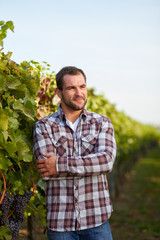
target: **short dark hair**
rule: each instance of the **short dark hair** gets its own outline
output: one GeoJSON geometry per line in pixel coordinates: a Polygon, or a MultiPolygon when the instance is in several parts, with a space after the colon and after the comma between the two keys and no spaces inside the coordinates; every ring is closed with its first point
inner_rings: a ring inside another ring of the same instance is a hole
{"type": "Polygon", "coordinates": [[[84,71],[76,67],[72,66],[67,66],[63,68],[56,74],[56,78],[57,88],[61,90],[63,89],[63,79],[64,75],[68,74],[71,75],[75,75],[82,74],[86,82],[86,76],[84,72],[82,72],[84,71]]]}

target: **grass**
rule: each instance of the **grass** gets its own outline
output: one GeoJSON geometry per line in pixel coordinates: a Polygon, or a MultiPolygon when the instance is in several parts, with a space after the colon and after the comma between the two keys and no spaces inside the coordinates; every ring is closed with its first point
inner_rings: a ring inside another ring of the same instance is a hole
{"type": "Polygon", "coordinates": [[[139,160],[134,167],[130,173],[129,178],[127,182],[123,187],[119,198],[113,200],[114,211],[110,220],[110,224],[114,240],[149,240],[160,239],[160,148],[158,148],[149,153],[146,157],[139,160]]]}

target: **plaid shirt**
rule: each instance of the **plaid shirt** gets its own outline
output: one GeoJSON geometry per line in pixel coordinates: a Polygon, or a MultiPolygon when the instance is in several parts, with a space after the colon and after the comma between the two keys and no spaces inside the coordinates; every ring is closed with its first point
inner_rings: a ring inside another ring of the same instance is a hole
{"type": "Polygon", "coordinates": [[[109,118],[95,113],[90,112],[84,109],[81,115],[75,134],[73,134],[73,130],[68,126],[66,118],[59,105],[58,111],[38,121],[35,126],[34,133],[34,155],[35,159],[44,158],[41,152],[52,153],[58,156],[56,164],[58,175],[48,177],[46,181],[47,217],[47,227],[55,231],[70,231],[81,230],[98,226],[105,222],[110,217],[112,210],[112,206],[109,193],[106,173],[111,171],[112,169],[116,154],[116,146],[113,127],[109,118]]]}

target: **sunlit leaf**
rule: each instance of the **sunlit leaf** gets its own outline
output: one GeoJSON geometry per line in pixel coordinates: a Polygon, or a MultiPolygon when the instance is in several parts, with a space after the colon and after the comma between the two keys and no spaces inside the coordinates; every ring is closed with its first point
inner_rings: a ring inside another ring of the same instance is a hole
{"type": "Polygon", "coordinates": [[[23,158],[23,161],[26,162],[32,162],[33,160],[33,155],[31,151],[27,152],[26,152],[23,158]]]}
{"type": "Polygon", "coordinates": [[[16,180],[14,183],[13,190],[16,191],[18,190],[18,193],[21,189],[22,187],[23,189],[23,185],[21,184],[24,184],[20,181],[16,180]]]}
{"type": "Polygon", "coordinates": [[[3,131],[1,132],[5,141],[7,141],[8,137],[8,131],[3,131]]]}
{"type": "Polygon", "coordinates": [[[4,149],[7,151],[9,155],[13,157],[14,155],[15,157],[15,151],[16,153],[17,149],[16,143],[12,142],[7,142],[3,144],[4,149]]]}
{"type": "Polygon", "coordinates": [[[12,162],[9,160],[8,155],[7,157],[5,152],[1,150],[0,153],[0,169],[4,170],[11,166],[12,166],[12,162]]]}
{"type": "Polygon", "coordinates": [[[6,55],[7,58],[10,59],[12,55],[12,52],[8,52],[6,55]]]}
{"type": "Polygon", "coordinates": [[[0,38],[0,46],[4,47],[3,46],[3,42],[0,38]]]}
{"type": "Polygon", "coordinates": [[[0,21],[0,27],[2,24],[3,26],[5,22],[4,21],[0,21]]]}
{"type": "Polygon", "coordinates": [[[32,120],[34,120],[34,119],[27,111],[27,110],[22,103],[18,100],[17,100],[13,103],[13,107],[14,109],[19,111],[23,113],[24,115],[32,120]]]}
{"type": "Polygon", "coordinates": [[[19,122],[17,119],[12,117],[13,118],[9,118],[9,124],[10,122],[9,127],[9,128],[18,129],[20,123],[19,122]]]}
{"type": "Polygon", "coordinates": [[[8,117],[3,109],[0,109],[0,130],[5,131],[7,131],[8,127],[8,117]]]}
{"type": "MultiPolygon", "coordinates": [[[[3,63],[1,60],[0,65],[0,70],[5,71],[6,70],[7,72],[8,69],[6,65],[7,63],[7,61],[3,61],[3,63]]],[[[1,40],[0,43],[1,47],[2,46],[4,45],[1,45],[1,40]]]]}
{"type": "Polygon", "coordinates": [[[21,83],[18,79],[11,75],[9,76],[7,76],[6,81],[6,86],[10,89],[16,89],[16,87],[21,85],[21,83]]]}
{"type": "Polygon", "coordinates": [[[25,142],[21,140],[20,140],[16,141],[16,142],[18,153],[18,155],[19,159],[23,160],[24,157],[29,150],[30,152],[29,148],[25,142]]]}
{"type": "Polygon", "coordinates": [[[4,75],[0,74],[0,90],[4,90],[5,83],[5,79],[4,75]]]}
{"type": "Polygon", "coordinates": [[[7,21],[6,24],[9,29],[13,32],[14,30],[14,25],[12,21],[7,21]]]}
{"type": "Polygon", "coordinates": [[[25,85],[23,84],[20,85],[16,87],[10,91],[12,95],[16,97],[17,98],[24,98],[26,95],[28,91],[25,85]]]}

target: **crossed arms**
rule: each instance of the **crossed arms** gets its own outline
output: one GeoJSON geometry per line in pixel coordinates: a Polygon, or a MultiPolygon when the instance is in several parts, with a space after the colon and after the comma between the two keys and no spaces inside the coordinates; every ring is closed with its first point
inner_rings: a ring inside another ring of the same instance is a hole
{"type": "Polygon", "coordinates": [[[50,135],[47,130],[44,124],[37,124],[34,133],[34,153],[36,161],[37,169],[40,174],[43,178],[47,177],[70,176],[98,175],[104,173],[112,171],[113,164],[116,156],[116,145],[115,141],[113,128],[111,122],[104,122],[100,131],[97,138],[97,145],[95,148],[93,153],[90,153],[84,156],[69,156],[71,157],[65,156],[58,156],[56,153],[55,147],[52,142],[50,135]]]}

